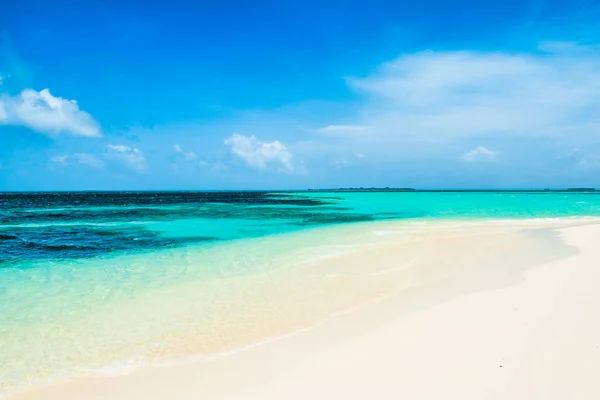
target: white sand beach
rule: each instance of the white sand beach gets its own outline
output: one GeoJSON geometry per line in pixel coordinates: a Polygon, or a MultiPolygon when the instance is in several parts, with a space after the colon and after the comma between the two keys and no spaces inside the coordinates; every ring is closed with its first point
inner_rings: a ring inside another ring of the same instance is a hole
{"type": "MultiPolygon", "coordinates": [[[[418,268],[412,266],[395,269],[383,269],[377,273],[388,280],[402,279],[406,283],[378,296],[362,296],[368,301],[361,306],[334,316],[312,327],[217,357],[168,366],[146,368],[122,375],[82,378],[12,396],[14,400],[145,399],[149,400],[190,399],[469,399],[600,399],[600,319],[597,314],[600,303],[600,224],[548,222],[541,225],[558,230],[536,232],[521,236],[497,234],[497,229],[464,238],[444,238],[412,248],[429,261],[418,268]]],[[[400,255],[393,242],[366,247],[354,253],[327,260],[338,274],[344,268],[364,268],[371,263],[389,262],[400,255]]]]}

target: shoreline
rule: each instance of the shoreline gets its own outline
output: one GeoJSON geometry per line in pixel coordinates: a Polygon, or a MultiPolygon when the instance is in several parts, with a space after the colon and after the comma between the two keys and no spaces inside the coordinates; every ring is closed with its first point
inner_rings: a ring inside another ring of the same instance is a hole
{"type": "MultiPolygon", "coordinates": [[[[263,358],[268,354],[274,353],[269,349],[277,348],[284,353],[288,353],[290,359],[296,360],[305,356],[299,354],[293,355],[294,351],[282,347],[282,343],[293,342],[294,346],[304,348],[308,353],[318,357],[319,351],[315,352],[315,340],[322,341],[319,336],[326,332],[332,343],[320,350],[324,352],[329,351],[329,347],[335,348],[340,343],[356,340],[357,331],[366,330],[378,330],[377,326],[390,324],[396,322],[396,312],[400,309],[411,308],[410,303],[414,303],[416,299],[421,298],[420,302],[430,303],[412,310],[408,315],[418,314],[458,297],[502,289],[469,287],[472,283],[476,286],[481,283],[481,278],[476,275],[492,268],[490,261],[503,262],[497,258],[503,253],[489,254],[486,266],[476,265],[478,261],[486,260],[486,255],[482,253],[471,259],[466,261],[461,265],[457,264],[452,267],[450,272],[440,268],[433,268],[432,276],[416,276],[417,281],[421,283],[410,294],[411,286],[395,288],[395,292],[389,291],[380,297],[371,297],[369,301],[364,301],[351,307],[347,306],[338,312],[331,313],[324,320],[316,321],[303,328],[296,328],[287,333],[239,348],[211,357],[205,357],[201,356],[195,360],[173,362],[162,366],[138,368],[134,371],[107,377],[80,378],[50,386],[16,394],[8,397],[10,399],[26,399],[49,398],[72,399],[79,398],[87,392],[86,398],[119,398],[119,392],[104,393],[103,397],[94,397],[92,392],[103,391],[96,386],[115,385],[122,387],[123,393],[130,393],[135,390],[137,398],[161,399],[172,398],[172,393],[164,393],[164,397],[160,397],[159,391],[152,384],[148,387],[147,383],[154,381],[160,382],[164,385],[172,385],[183,386],[187,388],[184,392],[178,394],[176,398],[188,398],[184,396],[198,395],[202,393],[211,393],[211,398],[230,398],[228,394],[222,392],[223,387],[219,388],[209,381],[218,382],[226,377],[227,373],[219,375],[209,371],[218,366],[224,370],[239,369],[236,363],[249,363],[248,359],[252,359],[252,354],[261,354],[259,358],[263,358]],[[461,282],[458,289],[459,294],[453,293],[450,298],[432,299],[427,287],[430,283],[427,279],[433,278],[434,284],[443,287],[447,283],[444,279],[458,276],[467,277],[466,281],[473,280],[473,282],[461,282]],[[381,310],[386,307],[390,308],[378,324],[371,320],[371,324],[366,327],[357,327],[356,322],[345,327],[341,333],[339,328],[330,328],[336,325],[344,325],[343,321],[356,319],[356,315],[370,313],[375,310],[381,310]],[[198,372],[203,374],[202,383],[198,384],[181,382],[175,375],[188,376],[197,376],[198,372]],[[398,298],[402,298],[401,302],[407,303],[390,307],[387,303],[398,303],[398,298]]],[[[567,219],[556,221],[544,221],[543,225],[537,233],[544,232],[551,236],[542,238],[524,234],[523,230],[528,230],[532,225],[539,227],[540,223],[529,220],[521,220],[519,229],[520,235],[519,240],[514,242],[508,241],[500,246],[497,250],[512,252],[521,241],[531,240],[533,243],[525,244],[521,250],[517,249],[515,254],[521,251],[513,261],[520,265],[513,271],[507,272],[509,276],[501,274],[494,277],[500,279],[501,287],[506,284],[503,280],[511,281],[523,274],[529,273],[531,268],[554,263],[566,258],[577,257],[572,250],[570,244],[560,249],[556,245],[561,241],[552,239],[553,233],[552,225],[561,225],[582,224],[574,228],[563,228],[563,232],[570,229],[583,229],[596,226],[598,220],[581,218],[577,221],[567,219]],[[553,254],[543,256],[539,260],[540,254],[527,253],[527,245],[535,246],[542,242],[546,244],[552,242],[555,246],[547,249],[553,254]]],[[[398,244],[393,242],[367,246],[356,251],[350,257],[357,258],[356,252],[361,253],[362,261],[369,260],[377,260],[382,263],[387,262],[389,257],[398,256],[397,249],[398,244]],[[385,257],[386,251],[388,258],[385,257]]],[[[384,275],[389,274],[391,279],[405,278],[407,274],[402,272],[402,268],[389,270],[385,268],[378,272],[384,275]]],[[[471,235],[464,236],[464,232],[459,237],[472,239],[470,244],[468,240],[462,240],[463,252],[468,251],[472,244],[475,236],[471,235]]],[[[331,266],[336,258],[345,258],[348,262],[348,255],[329,257],[323,261],[331,266]]],[[[478,243],[487,246],[498,246],[494,242],[499,236],[487,241],[480,239],[478,243]]],[[[448,254],[463,254],[451,248],[456,243],[450,243],[447,247],[448,254]]],[[[230,377],[235,387],[237,379],[243,381],[248,379],[234,376],[230,377]]],[[[516,282],[509,282],[506,287],[519,286],[518,278],[516,282]]],[[[457,228],[456,221],[448,224],[457,228]]],[[[492,282],[492,286],[497,286],[499,282],[492,282]]],[[[506,224],[510,225],[511,221],[505,220],[506,224]]],[[[415,249],[422,252],[427,249],[415,249]]],[[[253,386],[254,382],[245,382],[253,386]]],[[[474,225],[481,225],[481,220],[474,225]]],[[[451,242],[452,238],[445,238],[451,242]]],[[[457,244],[462,241],[456,239],[457,244]]],[[[429,261],[436,261],[435,257],[429,261]]],[[[269,368],[262,368],[263,372],[269,368]]],[[[246,384],[239,384],[240,388],[246,384]]],[[[281,368],[276,368],[273,373],[281,368]]],[[[356,268],[362,267],[356,264],[356,268]]],[[[407,313],[407,309],[401,312],[407,313]]]]}

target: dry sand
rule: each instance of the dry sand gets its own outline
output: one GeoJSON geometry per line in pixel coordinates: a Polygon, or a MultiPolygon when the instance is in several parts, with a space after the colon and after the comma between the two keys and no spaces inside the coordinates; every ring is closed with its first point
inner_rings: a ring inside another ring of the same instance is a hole
{"type": "Polygon", "coordinates": [[[333,318],[313,328],[221,357],[184,364],[143,370],[120,376],[81,379],[15,396],[18,400],[143,399],[152,400],[175,399],[475,399],[600,399],[600,318],[597,313],[600,302],[600,225],[584,225],[560,229],[561,237],[569,247],[549,262],[542,255],[529,261],[536,268],[522,268],[509,252],[476,268],[467,268],[452,279],[432,280],[431,286],[426,284],[333,318]]]}

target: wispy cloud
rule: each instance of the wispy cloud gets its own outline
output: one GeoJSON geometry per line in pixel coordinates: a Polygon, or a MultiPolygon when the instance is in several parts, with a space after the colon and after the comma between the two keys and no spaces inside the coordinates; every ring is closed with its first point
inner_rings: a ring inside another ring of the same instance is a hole
{"type": "Polygon", "coordinates": [[[4,123],[4,121],[6,121],[8,117],[8,115],[4,106],[4,104],[0,99],[0,124],[4,123]]]}
{"type": "Polygon", "coordinates": [[[99,125],[90,114],[80,109],[76,101],[53,96],[47,88],[38,92],[32,89],[27,89],[15,96],[10,96],[6,94],[0,95],[0,123],[8,125],[19,125],[28,127],[33,130],[54,137],[62,133],[84,137],[98,137],[102,136],[99,125]]]}
{"type": "Polygon", "coordinates": [[[356,125],[328,125],[318,129],[318,133],[332,134],[357,133],[364,132],[368,130],[368,126],[356,125]]]}
{"type": "Polygon", "coordinates": [[[34,66],[22,58],[13,43],[7,30],[3,30],[0,34],[0,69],[5,79],[5,84],[12,83],[22,88],[32,86],[34,79],[34,66]]]}
{"type": "Polygon", "coordinates": [[[569,151],[557,159],[561,166],[568,166],[586,170],[595,170],[600,169],[600,148],[597,143],[596,145],[586,146],[585,148],[577,147],[569,151]]]}
{"type": "Polygon", "coordinates": [[[103,168],[105,163],[94,156],[90,154],[84,153],[76,153],[72,155],[60,155],[52,157],[51,161],[62,166],[75,165],[81,165],[97,169],[103,168]]]}
{"type": "Polygon", "coordinates": [[[141,172],[147,169],[147,164],[144,154],[138,149],[123,145],[116,145],[108,144],[105,149],[105,157],[116,160],[124,164],[128,168],[137,172],[141,172]]]}
{"type": "Polygon", "coordinates": [[[58,156],[54,156],[51,158],[51,162],[64,166],[67,166],[68,164],[68,160],[69,156],[67,155],[56,155],[58,156]]]}
{"type": "Polygon", "coordinates": [[[545,43],[540,51],[531,53],[487,52],[463,51],[439,52],[428,51],[403,55],[383,65],[371,75],[361,78],[348,78],[349,87],[363,95],[363,105],[353,112],[358,116],[352,125],[329,125],[317,131],[337,136],[374,139],[405,137],[437,139],[454,139],[486,134],[554,136],[577,135],[595,136],[600,132],[600,115],[593,111],[600,106],[600,50],[592,47],[581,47],[557,43],[545,43]]]}
{"type": "Polygon", "coordinates": [[[104,162],[102,161],[90,154],[84,153],[75,153],[73,156],[74,159],[78,164],[88,166],[92,168],[97,168],[97,169],[105,167],[104,166],[104,162]]]}
{"type": "Polygon", "coordinates": [[[223,173],[227,172],[229,168],[228,167],[226,163],[222,161],[216,161],[200,160],[198,164],[201,167],[208,170],[219,173],[223,173]]]}
{"type": "Polygon", "coordinates": [[[178,158],[182,159],[185,161],[193,161],[197,159],[197,155],[193,152],[186,152],[181,148],[179,144],[174,144],[172,147],[176,154],[178,158]]]}
{"type": "Polygon", "coordinates": [[[492,161],[496,159],[498,154],[497,152],[489,149],[483,146],[480,146],[466,153],[460,157],[461,160],[469,162],[488,161],[492,161]]]}
{"type": "Polygon", "coordinates": [[[225,140],[225,144],[230,146],[232,153],[239,157],[250,167],[259,170],[265,170],[272,166],[280,170],[293,171],[292,161],[293,157],[292,153],[280,141],[266,142],[259,141],[254,135],[247,136],[235,133],[225,140]]]}

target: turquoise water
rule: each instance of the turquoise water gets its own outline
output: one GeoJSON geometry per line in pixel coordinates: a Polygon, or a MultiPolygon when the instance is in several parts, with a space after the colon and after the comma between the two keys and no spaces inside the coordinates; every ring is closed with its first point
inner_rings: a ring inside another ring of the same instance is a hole
{"type": "Polygon", "coordinates": [[[549,218],[600,216],[600,195],[595,193],[519,192],[453,193],[394,192],[330,193],[215,193],[74,193],[0,194],[0,393],[83,373],[120,369],[157,359],[215,352],[241,343],[234,332],[244,329],[262,335],[251,316],[255,308],[275,303],[271,312],[275,319],[282,311],[275,307],[278,287],[281,272],[312,259],[343,251],[374,239],[351,227],[378,221],[427,221],[457,219],[549,218]]]}
{"type": "Polygon", "coordinates": [[[377,218],[531,218],[538,218],[578,216],[595,216],[600,215],[600,193],[570,192],[410,192],[358,192],[320,193],[316,192],[309,195],[312,199],[333,197],[335,202],[359,214],[373,215],[377,218]]]}

